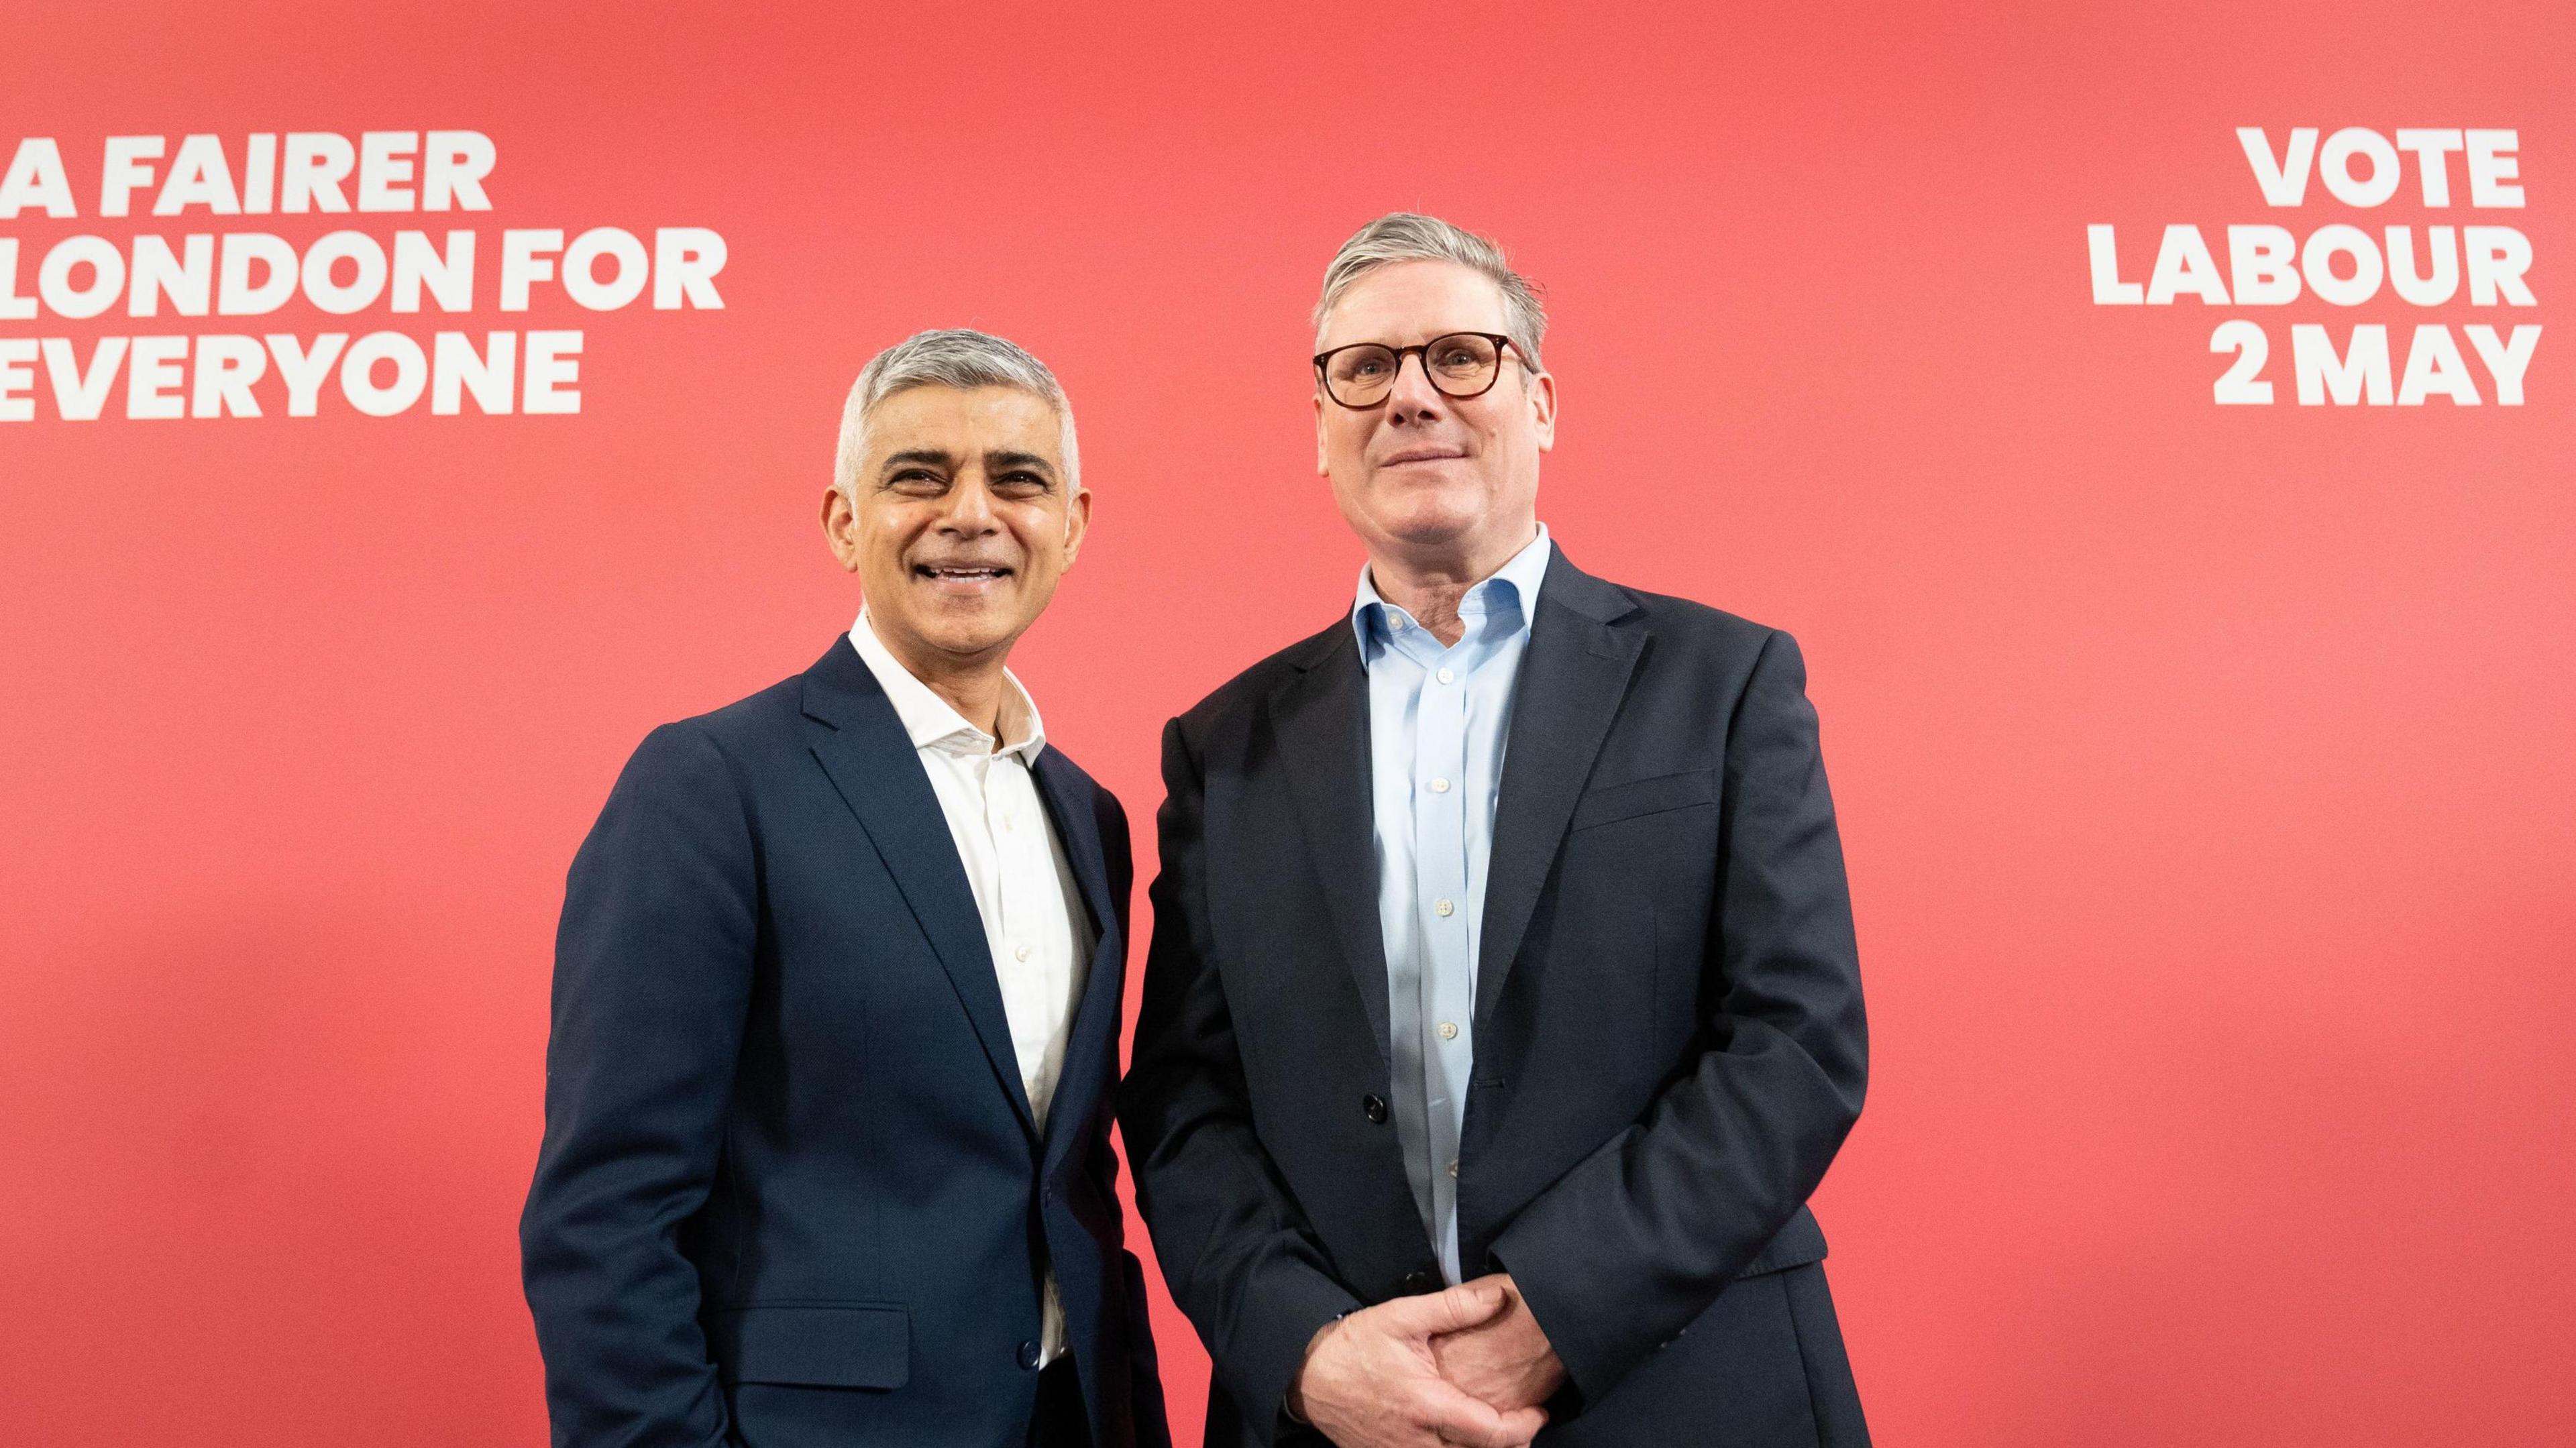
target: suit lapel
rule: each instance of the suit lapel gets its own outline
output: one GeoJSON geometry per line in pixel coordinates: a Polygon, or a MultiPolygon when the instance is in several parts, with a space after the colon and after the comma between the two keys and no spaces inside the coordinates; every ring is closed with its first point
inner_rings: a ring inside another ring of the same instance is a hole
{"type": "Polygon", "coordinates": [[[1380,920],[1372,817],[1367,679],[1350,626],[1345,621],[1309,643],[1302,671],[1280,686],[1271,699],[1272,719],[1293,792],[1305,843],[1327,902],[1333,930],[1354,979],[1381,1058],[1389,1057],[1389,1010],[1387,972],[1380,920]]]}
{"type": "Polygon", "coordinates": [[[1646,635],[1641,628],[1613,626],[1635,607],[1622,591],[1574,568],[1559,549],[1550,562],[1515,693],[1492,837],[1477,976],[1476,1023],[1480,1033],[1489,1022],[1566,832],[1573,810],[1622,702],[1646,635]]]}
{"type": "Polygon", "coordinates": [[[1102,1069],[1101,1054],[1114,1048],[1122,1000],[1124,944],[1091,798],[1092,785],[1054,748],[1042,752],[1032,773],[1091,920],[1092,946],[1085,983],[1069,1023],[1066,1048],[1044,1134],[1042,1161],[1050,1170],[1083,1134],[1082,1123],[1096,1102],[1079,1094],[1110,1074],[1102,1069]]]}
{"type": "Polygon", "coordinates": [[[804,675],[803,709],[823,727],[812,731],[811,750],[870,838],[945,970],[1024,1130],[1035,1136],[1034,1119],[1023,1088],[998,980],[979,912],[942,809],[896,711],[845,637],[804,675]]]}

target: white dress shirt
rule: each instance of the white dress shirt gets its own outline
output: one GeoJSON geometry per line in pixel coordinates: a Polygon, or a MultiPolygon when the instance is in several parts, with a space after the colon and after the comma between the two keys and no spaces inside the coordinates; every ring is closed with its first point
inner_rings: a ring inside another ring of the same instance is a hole
{"type": "MultiPolygon", "coordinates": [[[[1091,939],[1075,879],[1036,787],[1031,769],[1045,746],[1041,718],[1021,683],[1008,672],[999,718],[1002,742],[977,728],[905,668],[878,638],[864,608],[848,637],[894,706],[938,799],[982,920],[1028,1102],[1042,1132],[1063,1062],[1072,1014],[1085,982],[1091,939]]],[[[1054,1360],[1066,1347],[1065,1321],[1051,1269],[1043,1285],[1041,1364],[1054,1360]]]]}
{"type": "Polygon", "coordinates": [[[1393,1117],[1415,1200],[1447,1281],[1462,1280],[1457,1220],[1459,1146],[1473,1062],[1476,985],[1492,836],[1517,679],[1553,547],[1543,523],[1531,542],[1459,600],[1460,639],[1445,646],[1406,611],[1383,600],[1364,565],[1351,618],[1369,681],[1373,823],[1379,874],[1379,911],[1388,975],[1393,1117]]]}

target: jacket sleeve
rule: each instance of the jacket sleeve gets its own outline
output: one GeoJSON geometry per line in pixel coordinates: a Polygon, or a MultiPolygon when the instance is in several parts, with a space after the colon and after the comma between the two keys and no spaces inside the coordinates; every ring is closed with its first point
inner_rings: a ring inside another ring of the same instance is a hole
{"type": "Polygon", "coordinates": [[[1728,730],[1723,776],[1717,879],[1706,965],[1720,981],[1705,1027],[1706,1050],[1660,1095],[1644,1120],[1621,1131],[1526,1206],[1497,1239],[1492,1256],[1512,1275],[1585,1402],[1597,1402],[1655,1350],[1690,1324],[1797,1212],[1820,1181],[1862,1107],[1866,1070],[1865,1018],[1844,865],[1799,650],[1787,634],[1773,632],[1758,655],[1728,730]]]}
{"type": "MultiPolygon", "coordinates": [[[[1118,1254],[1121,1298],[1127,1312],[1126,1339],[1135,1448],[1171,1448],[1171,1437],[1151,1319],[1151,1307],[1140,1260],[1122,1247],[1118,1254]]],[[[1129,939],[1133,877],[1132,841],[1127,815],[1114,794],[1102,789],[1101,832],[1121,943],[1129,939]]],[[[1102,1201],[1117,1202],[1118,1156],[1104,1127],[1096,1143],[1094,1168],[1102,1201]]]]}
{"type": "Polygon", "coordinates": [[[646,1448],[715,1448],[727,1435],[727,1410],[700,1323],[700,1275],[680,1245],[686,1225],[703,1207],[716,1169],[753,971],[758,893],[755,838],[740,790],[716,743],[695,725],[662,726],[638,747],[572,865],[557,940],[542,1149],[521,1222],[523,1280],[543,1355],[554,1444],[646,1448]]]}
{"type": "Polygon", "coordinates": [[[1172,1295],[1206,1342],[1218,1378],[1260,1443],[1269,1444],[1281,1425],[1279,1409],[1316,1330],[1362,1304],[1331,1272],[1320,1244],[1254,1133],[1247,1087],[1217,966],[1207,906],[1202,824],[1204,773],[1178,720],[1164,733],[1163,764],[1167,797],[1159,816],[1160,871],[1150,891],[1155,917],[1132,1063],[1121,1097],[1120,1119],[1135,1173],[1139,1203],[1172,1295]]]}
{"type": "Polygon", "coordinates": [[[1130,1315],[1129,1360],[1135,1448],[1173,1448],[1167,1408],[1159,1377],[1158,1357],[1150,1321],[1150,1304],[1142,1264],[1132,1251],[1120,1251],[1123,1290],[1130,1315]]]}

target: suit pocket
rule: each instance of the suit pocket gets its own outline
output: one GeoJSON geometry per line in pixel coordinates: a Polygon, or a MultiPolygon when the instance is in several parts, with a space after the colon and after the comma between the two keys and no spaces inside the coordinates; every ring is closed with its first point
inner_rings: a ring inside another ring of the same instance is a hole
{"type": "Polygon", "coordinates": [[[771,1304],[717,1310],[711,1321],[712,1346],[723,1382],[890,1390],[908,1381],[908,1309],[896,1304],[771,1304]]]}
{"type": "Polygon", "coordinates": [[[1568,829],[1576,831],[1621,820],[1715,803],[1715,773],[1709,769],[1700,769],[1612,784],[1592,789],[1579,800],[1568,829]]]}
{"type": "Polygon", "coordinates": [[[1791,1219],[1739,1274],[1739,1278],[1755,1277],[1821,1261],[1828,1256],[1826,1241],[1811,1210],[1802,1205],[1791,1219]]]}

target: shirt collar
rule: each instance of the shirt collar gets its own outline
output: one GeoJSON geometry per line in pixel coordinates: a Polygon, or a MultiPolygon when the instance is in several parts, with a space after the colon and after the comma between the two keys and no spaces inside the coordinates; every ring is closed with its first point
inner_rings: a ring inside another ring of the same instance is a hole
{"type": "MultiPolygon", "coordinates": [[[[1492,612],[1495,602],[1488,594],[1497,587],[1509,589],[1519,611],[1519,630],[1529,629],[1552,550],[1550,534],[1542,521],[1533,540],[1493,573],[1470,588],[1461,602],[1461,616],[1476,617],[1492,612]]],[[[1387,634],[1399,623],[1410,625],[1411,621],[1401,608],[1386,602],[1375,588],[1369,565],[1364,563],[1359,576],[1351,619],[1364,661],[1370,659],[1387,634]]]]}
{"type": "Polygon", "coordinates": [[[847,636],[894,707],[913,747],[961,755],[1019,754],[1024,765],[1033,768],[1045,744],[1042,719],[1023,685],[1006,668],[999,722],[1005,743],[996,751],[994,737],[973,725],[897,660],[875,632],[865,607],[847,636]]]}

